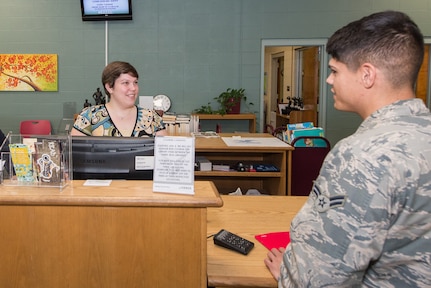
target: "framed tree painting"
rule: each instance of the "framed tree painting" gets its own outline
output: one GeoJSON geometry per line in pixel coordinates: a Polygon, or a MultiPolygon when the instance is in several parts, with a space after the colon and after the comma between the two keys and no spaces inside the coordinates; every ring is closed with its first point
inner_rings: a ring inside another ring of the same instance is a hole
{"type": "Polygon", "coordinates": [[[0,91],[58,91],[58,59],[57,54],[0,54],[0,91]]]}

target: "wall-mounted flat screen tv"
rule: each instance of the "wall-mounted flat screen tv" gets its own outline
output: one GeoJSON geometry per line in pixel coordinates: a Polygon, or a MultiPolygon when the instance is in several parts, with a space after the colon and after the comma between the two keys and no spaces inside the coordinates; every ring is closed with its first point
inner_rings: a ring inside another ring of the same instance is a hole
{"type": "Polygon", "coordinates": [[[132,0],[80,0],[81,4],[82,20],[85,21],[96,21],[119,20],[132,20],[132,0]]]}

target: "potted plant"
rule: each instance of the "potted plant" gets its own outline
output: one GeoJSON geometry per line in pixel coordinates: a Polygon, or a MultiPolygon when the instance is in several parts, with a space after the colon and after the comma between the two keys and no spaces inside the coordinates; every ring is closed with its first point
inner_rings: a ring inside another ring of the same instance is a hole
{"type": "MultiPolygon", "coordinates": [[[[241,88],[240,89],[236,89],[228,88],[227,90],[223,92],[218,96],[213,99],[219,103],[220,107],[220,110],[219,108],[218,113],[223,115],[226,114],[239,114],[240,112],[241,106],[241,102],[243,101],[247,102],[247,98],[245,95],[245,89],[241,88]]],[[[248,103],[248,105],[253,105],[253,103],[248,103]]]]}
{"type": "MultiPolygon", "coordinates": [[[[213,109],[209,101],[207,105],[203,105],[199,108],[194,110],[193,112],[199,114],[222,114],[220,115],[229,114],[239,114],[241,107],[241,101],[247,101],[247,97],[245,95],[245,89],[235,89],[229,88],[218,96],[213,98],[219,105],[219,109],[213,109]]],[[[255,105],[251,102],[245,104],[249,105],[255,105]]]]}

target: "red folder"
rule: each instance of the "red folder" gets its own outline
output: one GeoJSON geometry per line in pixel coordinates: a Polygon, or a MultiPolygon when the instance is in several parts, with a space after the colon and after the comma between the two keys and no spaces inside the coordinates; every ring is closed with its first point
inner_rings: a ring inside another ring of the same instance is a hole
{"type": "Polygon", "coordinates": [[[290,236],[289,232],[273,232],[271,233],[267,233],[263,234],[255,235],[255,239],[257,240],[269,250],[273,248],[278,248],[282,247],[285,248],[290,241],[290,236]]]}

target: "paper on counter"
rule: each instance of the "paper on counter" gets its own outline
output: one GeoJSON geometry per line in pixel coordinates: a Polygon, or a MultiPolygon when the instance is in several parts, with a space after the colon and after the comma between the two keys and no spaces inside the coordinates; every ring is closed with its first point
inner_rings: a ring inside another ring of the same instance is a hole
{"type": "Polygon", "coordinates": [[[100,187],[106,186],[110,186],[112,180],[105,180],[93,179],[89,179],[84,182],[83,186],[102,186],[100,187]]]}
{"type": "Polygon", "coordinates": [[[222,139],[228,147],[229,146],[237,146],[268,147],[290,147],[290,145],[283,141],[275,137],[222,137],[222,139]]]}

